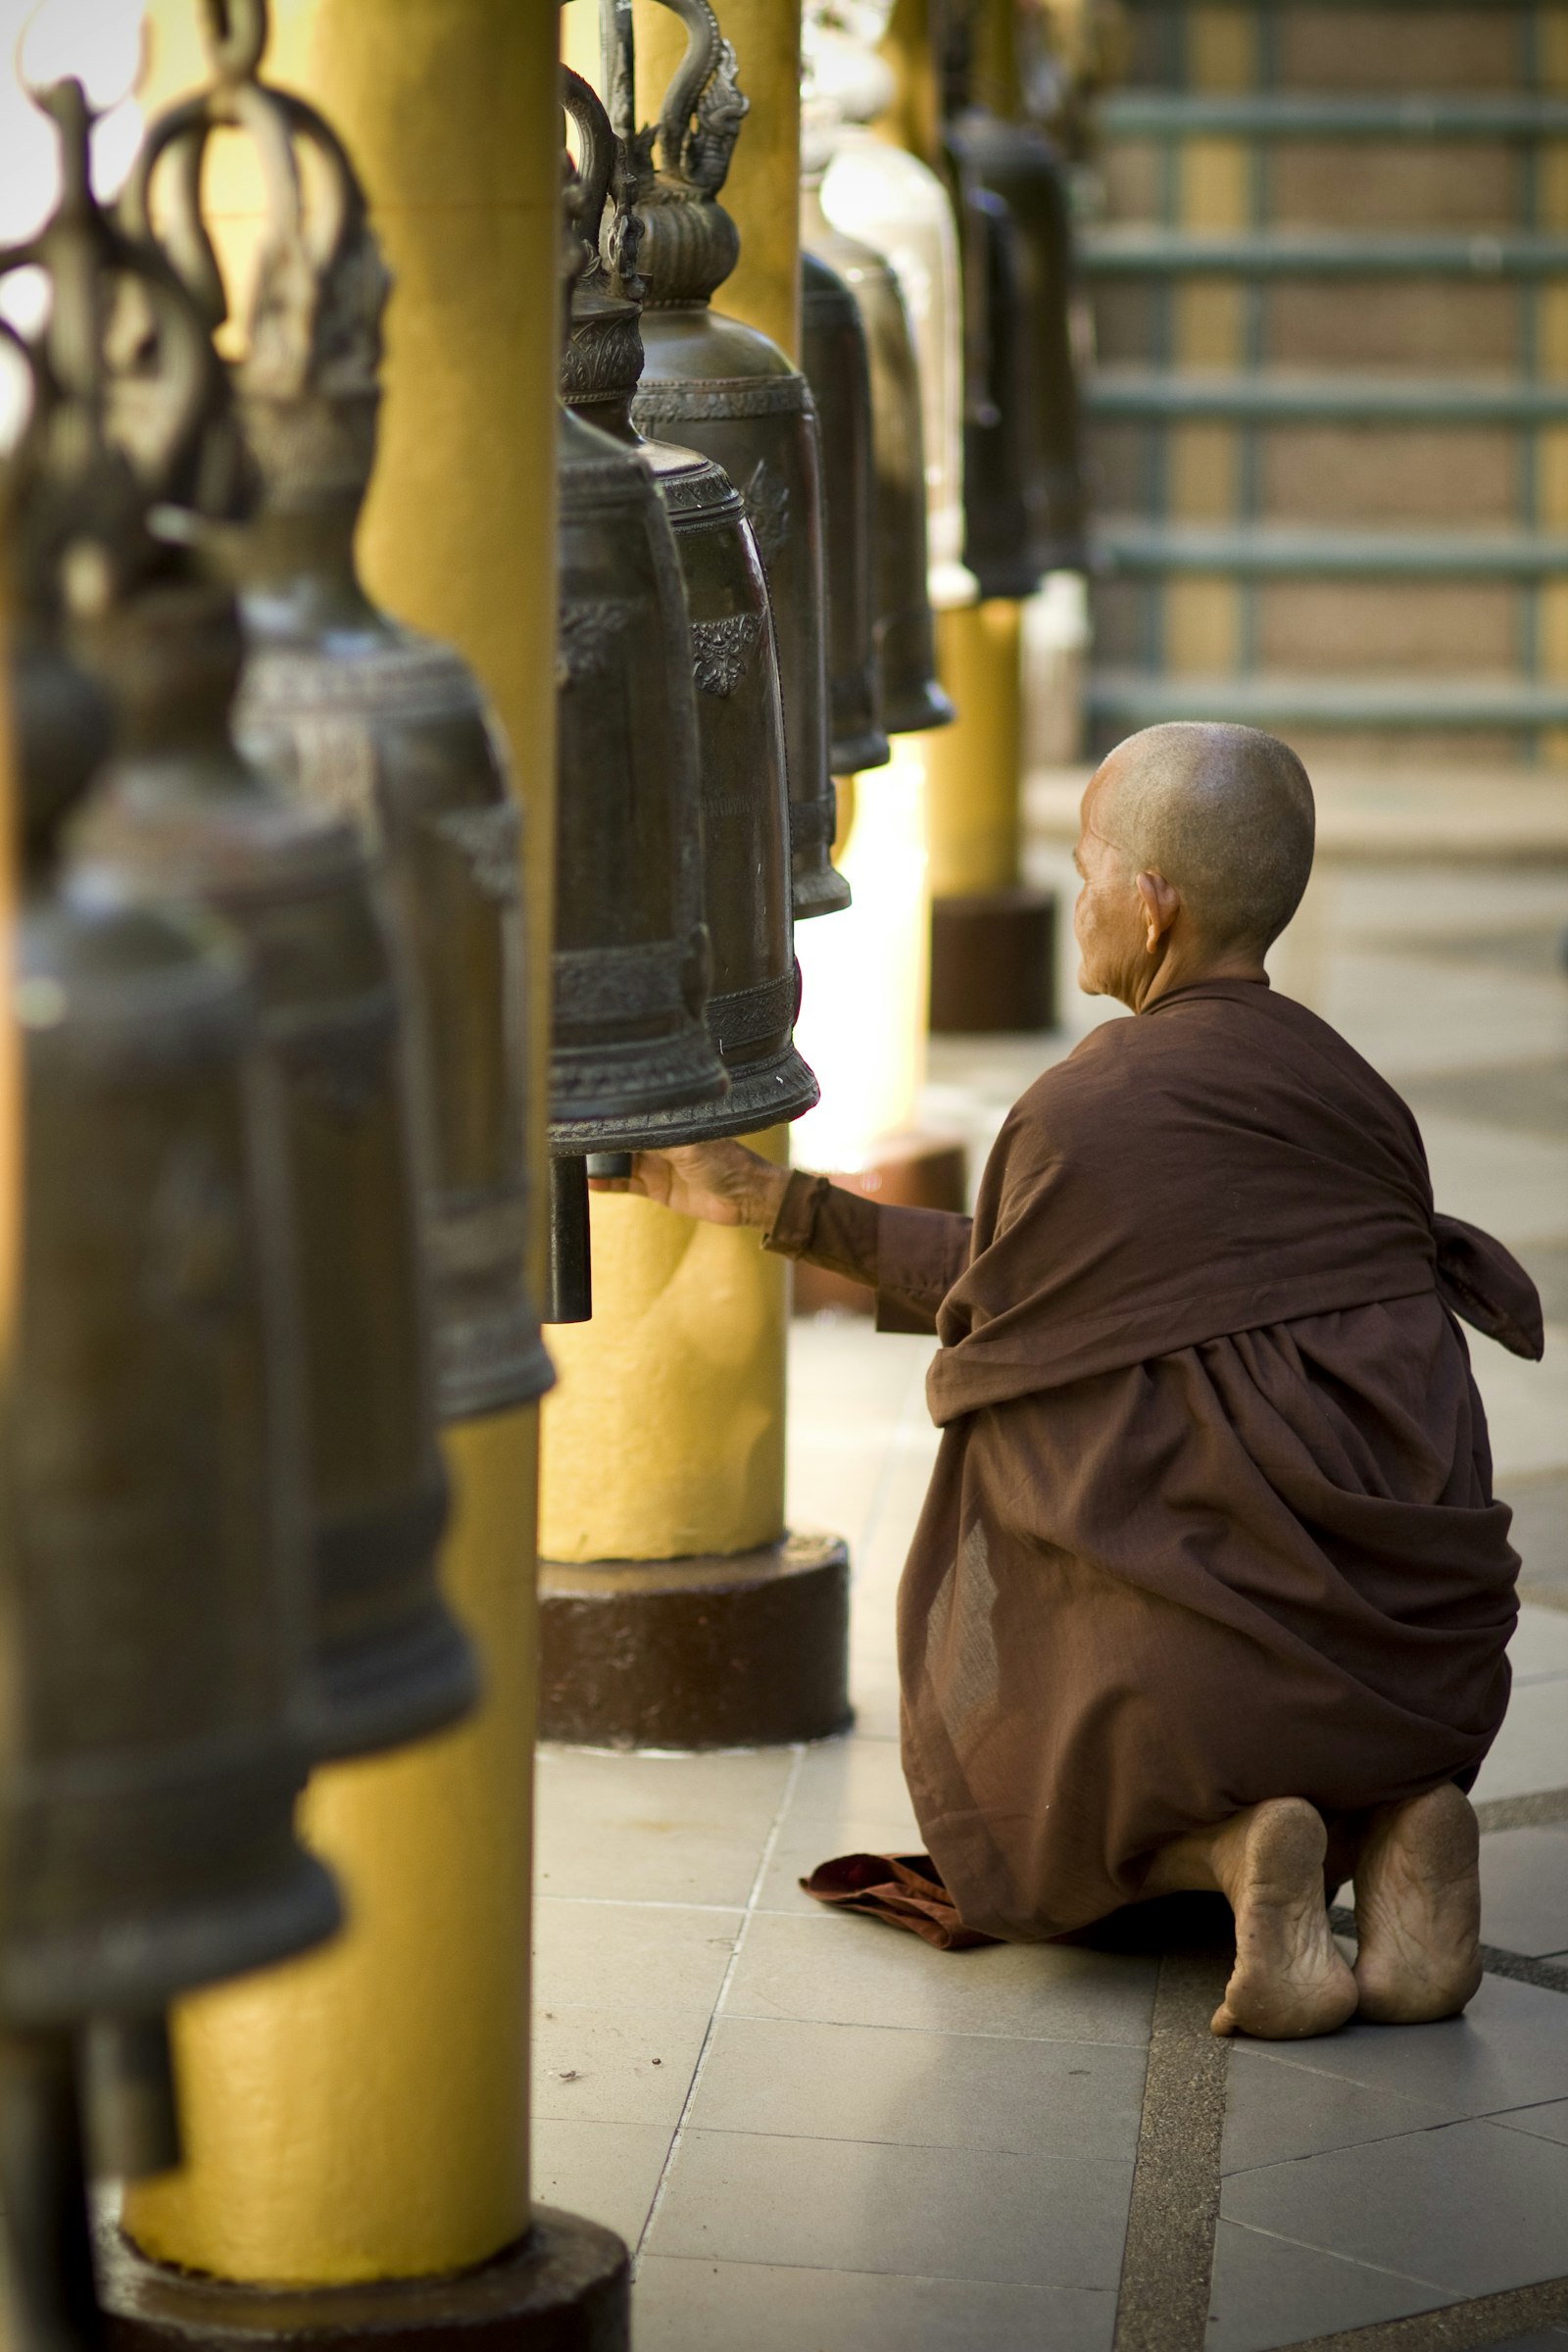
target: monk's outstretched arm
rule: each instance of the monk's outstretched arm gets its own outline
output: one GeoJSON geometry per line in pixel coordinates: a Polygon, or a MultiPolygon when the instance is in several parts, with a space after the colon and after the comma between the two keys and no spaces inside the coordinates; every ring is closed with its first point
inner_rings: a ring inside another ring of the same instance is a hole
{"type": "Polygon", "coordinates": [[[794,1171],[765,1237],[763,1247],[875,1289],[877,1296],[877,1327],[883,1331],[935,1332],[937,1307],[969,1261],[972,1221],[966,1214],[877,1203],[819,1177],[794,1171]]]}

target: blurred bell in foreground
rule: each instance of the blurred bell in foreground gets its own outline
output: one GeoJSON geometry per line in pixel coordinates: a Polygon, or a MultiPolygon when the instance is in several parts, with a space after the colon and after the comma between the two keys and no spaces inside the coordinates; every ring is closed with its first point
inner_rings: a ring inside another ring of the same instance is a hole
{"type": "MultiPolygon", "coordinates": [[[[74,830],[82,886],[134,898],[172,894],[233,921],[255,961],[264,1034],[287,1154],[296,1305],[303,1337],[309,1519],[315,1568],[315,1636],[318,1688],[312,1745],[316,1760],[368,1752],[424,1735],[463,1716],[477,1692],[474,1656],[436,1586],[435,1558],[446,1516],[446,1487],[436,1445],[427,1300],[417,1220],[418,1178],[397,955],[379,883],[351,820],[307,807],[237,752],[228,719],[245,655],[234,596],[212,572],[207,549],[236,509],[238,451],[221,374],[216,375],[191,476],[159,510],[166,560],[120,602],[76,618],[74,650],[118,706],[117,749],[101,786],[74,830]]],[[[110,415],[127,439],[168,395],[167,339],[148,332],[144,298],[129,288],[116,318],[110,415]]],[[[206,320],[181,286],[179,296],[200,328],[204,366],[212,363],[206,320]]],[[[235,7],[235,39],[255,18],[235,7]]]]}
{"type": "Polygon", "coordinates": [[[74,83],[40,94],[60,127],[65,194],[35,242],[0,257],[0,277],[37,269],[49,282],[48,322],[30,360],[33,411],[5,490],[19,614],[8,682],[23,803],[24,897],[12,989],[23,1056],[24,1210],[17,1376],[8,1424],[6,1901],[0,1943],[0,2166],[13,2258],[12,2306],[26,2352],[58,2352],[95,2339],[84,2171],[132,2177],[179,2162],[179,2139],[164,2015],[176,1993],[309,1949],[340,1921],[332,1881],[295,1839],[292,1817],[318,1718],[301,1498],[302,1447],[278,1105],[242,942],[225,925],[62,867],[61,828],[107,760],[118,712],[71,657],[70,637],[136,596],[164,560],[145,518],[197,448],[215,380],[199,324],[153,258],[118,237],[93,207],[87,179],[88,110],[74,83]],[[114,282],[144,295],[161,353],[161,397],[144,405],[128,444],[110,429],[101,334],[114,282]]]}
{"type": "Polygon", "coordinates": [[[247,655],[234,726],[241,749],[322,813],[352,820],[386,880],[401,960],[419,1126],[422,1224],[431,1282],[438,1409],[446,1421],[501,1410],[544,1394],[553,1378],[525,1273],[529,1205],[525,1166],[525,985],[518,806],[509,787],[501,740],[472,674],[454,650],[401,627],[371,604],[357,574],[354,534],[376,456],[383,315],[390,287],[353,163],[318,111],[259,79],[268,21],[259,0],[231,6],[225,35],[207,25],[216,86],[152,123],[124,201],[138,227],[156,211],[167,250],[218,328],[229,308],[203,201],[202,162],[211,136],[237,114],[273,168],[263,174],[267,209],[242,355],[232,368],[237,416],[259,480],[259,509],[235,531],[217,535],[238,582],[247,655]]]}

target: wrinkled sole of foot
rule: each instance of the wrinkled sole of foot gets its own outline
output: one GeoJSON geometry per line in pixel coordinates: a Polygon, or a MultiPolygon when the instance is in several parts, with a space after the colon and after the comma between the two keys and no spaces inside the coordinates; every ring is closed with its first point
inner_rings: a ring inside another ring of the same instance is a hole
{"type": "Polygon", "coordinates": [[[1321,1913],[1321,1948],[1307,1957],[1304,1976],[1292,1977],[1288,1959],[1279,1975],[1268,1976],[1266,1955],[1239,1957],[1226,1996],[1211,2020],[1211,2031],[1222,2038],[1241,2034],[1263,2039],[1303,2039],[1337,2032],[1355,2013],[1358,1996],[1354,1980],[1332,1938],[1322,1895],[1326,1833],[1320,1817],[1303,1801],[1282,1800],[1261,1810],[1248,1837],[1247,1861],[1251,1898],[1238,1922],[1239,1937],[1260,1919],[1288,1944],[1295,1925],[1304,1920],[1307,1944],[1316,1943],[1316,1915],[1321,1913]],[[1255,1981],[1238,1983],[1246,1967],[1255,1981]]]}
{"type": "Polygon", "coordinates": [[[1375,1936],[1366,1937],[1356,1965],[1360,2016],[1368,2022],[1394,2025],[1436,2023],[1458,2015],[1478,1990],[1484,1974],[1479,1955],[1479,1825],[1466,1797],[1450,1785],[1416,1799],[1402,1809],[1386,1835],[1372,1868],[1373,1891],[1357,1900],[1358,1932],[1364,1903],[1369,1911],[1376,1902],[1379,1872],[1396,1858],[1428,1895],[1430,1913],[1414,1942],[1415,1958],[1396,1948],[1376,1950],[1375,1936]]]}

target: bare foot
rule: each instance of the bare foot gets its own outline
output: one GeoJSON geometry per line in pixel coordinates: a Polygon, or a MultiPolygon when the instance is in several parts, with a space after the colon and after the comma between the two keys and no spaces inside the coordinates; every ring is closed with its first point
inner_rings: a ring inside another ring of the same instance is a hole
{"type": "Polygon", "coordinates": [[[1236,1914],[1237,1961],[1222,2003],[1210,2023],[1213,2034],[1224,2036],[1242,2033],[1264,2038],[1298,2038],[1333,2033],[1353,2015],[1357,2001],[1356,1982],[1333,1938],[1324,1900],[1325,1825],[1313,1806],[1299,1798],[1261,1802],[1226,1826],[1213,1849],[1213,1866],[1236,1914]]]}
{"type": "Polygon", "coordinates": [[[1354,1972],[1359,1993],[1359,2014],[1370,2021],[1393,2024],[1430,2022],[1457,2015],[1475,1994],[1483,1975],[1480,1956],[1479,1827],[1469,1800],[1451,1783],[1402,1804],[1380,1808],[1373,1816],[1355,1870],[1355,1911],[1359,1950],[1354,1972]]]}

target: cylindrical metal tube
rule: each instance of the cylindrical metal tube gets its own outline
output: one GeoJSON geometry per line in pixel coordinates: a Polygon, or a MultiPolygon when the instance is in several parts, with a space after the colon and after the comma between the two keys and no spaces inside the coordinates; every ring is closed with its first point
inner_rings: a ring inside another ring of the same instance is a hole
{"type": "Polygon", "coordinates": [[[592,1288],[587,1159],[578,1155],[559,1155],[551,1158],[549,1178],[549,1250],[543,1322],[549,1324],[587,1322],[592,1319],[592,1288]]]}
{"type": "Polygon", "coordinates": [[[92,2352],[104,2339],[94,2281],[89,2214],[73,2036],[63,2031],[0,2035],[0,2188],[9,2257],[8,2299],[19,2352],[92,2352]]]}
{"type": "Polygon", "coordinates": [[[89,2021],[80,2046],[80,2079],[83,2120],[91,2172],[98,2179],[128,2180],[147,2178],[175,2169],[182,2160],[177,2100],[167,2013],[159,2012],[134,2016],[101,2015],[89,2021]]]}

